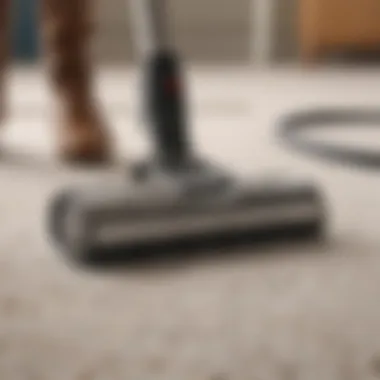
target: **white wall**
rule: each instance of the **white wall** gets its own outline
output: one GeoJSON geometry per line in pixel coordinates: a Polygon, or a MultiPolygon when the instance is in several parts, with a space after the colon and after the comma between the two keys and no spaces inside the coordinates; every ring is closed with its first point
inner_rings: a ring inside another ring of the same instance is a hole
{"type": "Polygon", "coordinates": [[[273,56],[275,60],[296,59],[298,50],[297,36],[298,0],[273,0],[275,4],[274,25],[274,41],[273,56]]]}
{"type": "MultiPolygon", "coordinates": [[[[221,60],[228,61],[232,60],[243,61],[249,59],[250,49],[250,0],[170,0],[169,4],[172,17],[170,21],[173,27],[175,40],[186,59],[206,61],[221,60]]],[[[127,60],[131,59],[133,52],[131,44],[131,34],[127,0],[99,0],[98,15],[99,26],[95,42],[95,50],[98,57],[102,60],[110,61],[127,60]]]]}
{"type": "Polygon", "coordinates": [[[126,0],[97,0],[97,34],[94,43],[94,49],[99,59],[109,61],[130,59],[132,54],[131,37],[128,15],[128,9],[126,0]]]}

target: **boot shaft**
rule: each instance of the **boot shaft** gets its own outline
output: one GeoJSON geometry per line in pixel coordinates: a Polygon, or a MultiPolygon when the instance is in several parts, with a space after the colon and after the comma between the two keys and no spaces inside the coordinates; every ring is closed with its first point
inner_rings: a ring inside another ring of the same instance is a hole
{"type": "MultiPolygon", "coordinates": [[[[42,26],[42,35],[49,68],[51,83],[55,93],[63,109],[64,113],[68,113],[70,117],[86,118],[93,106],[92,93],[93,95],[92,80],[91,47],[90,41],[93,31],[93,8],[94,0],[40,0],[40,11],[42,26]]],[[[0,119],[3,115],[5,110],[5,83],[9,57],[11,10],[11,0],[0,0],[0,119]]]]}
{"type": "Polygon", "coordinates": [[[65,110],[70,113],[79,114],[88,112],[92,102],[91,96],[93,92],[92,83],[92,71],[90,41],[93,30],[93,24],[92,9],[93,1],[89,0],[42,0],[42,9],[43,33],[50,73],[51,82],[65,110]]]}

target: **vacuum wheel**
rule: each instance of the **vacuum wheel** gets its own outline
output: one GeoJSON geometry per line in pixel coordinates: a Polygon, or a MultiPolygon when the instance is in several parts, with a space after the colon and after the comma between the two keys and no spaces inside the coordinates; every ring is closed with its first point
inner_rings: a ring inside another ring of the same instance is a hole
{"type": "Polygon", "coordinates": [[[73,260],[80,263],[86,263],[90,261],[88,246],[86,242],[86,224],[81,216],[77,202],[77,198],[74,192],[69,190],[66,190],[56,195],[49,206],[48,211],[48,233],[54,245],[71,261],[73,260]]]}

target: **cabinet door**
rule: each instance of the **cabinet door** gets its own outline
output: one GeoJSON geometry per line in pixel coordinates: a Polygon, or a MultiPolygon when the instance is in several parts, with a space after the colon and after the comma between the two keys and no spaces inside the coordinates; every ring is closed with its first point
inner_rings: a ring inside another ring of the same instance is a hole
{"type": "Polygon", "coordinates": [[[323,40],[328,44],[355,44],[375,42],[380,40],[380,5],[378,0],[318,0],[319,4],[319,32],[323,40]]]}
{"type": "MultiPolygon", "coordinates": [[[[325,27],[322,22],[323,18],[324,6],[323,0],[300,0],[299,6],[298,23],[300,52],[301,56],[304,61],[311,61],[317,53],[320,47],[323,43],[323,31],[325,27]]],[[[332,1],[334,0],[327,0],[332,1]]]]}
{"type": "Polygon", "coordinates": [[[358,28],[361,34],[362,38],[369,42],[378,43],[380,42],[380,0],[360,0],[358,7],[361,7],[362,11],[359,13],[361,18],[360,21],[360,26],[358,28]],[[366,8],[368,9],[366,12],[366,8]]]}

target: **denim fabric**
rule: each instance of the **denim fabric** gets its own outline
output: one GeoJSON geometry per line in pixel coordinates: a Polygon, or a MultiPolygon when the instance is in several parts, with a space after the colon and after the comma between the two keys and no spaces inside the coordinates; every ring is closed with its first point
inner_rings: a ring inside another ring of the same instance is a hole
{"type": "Polygon", "coordinates": [[[39,50],[38,19],[38,11],[37,6],[38,0],[12,0],[13,5],[12,14],[13,12],[12,32],[12,47],[14,59],[21,61],[32,61],[38,58],[39,50]]]}

